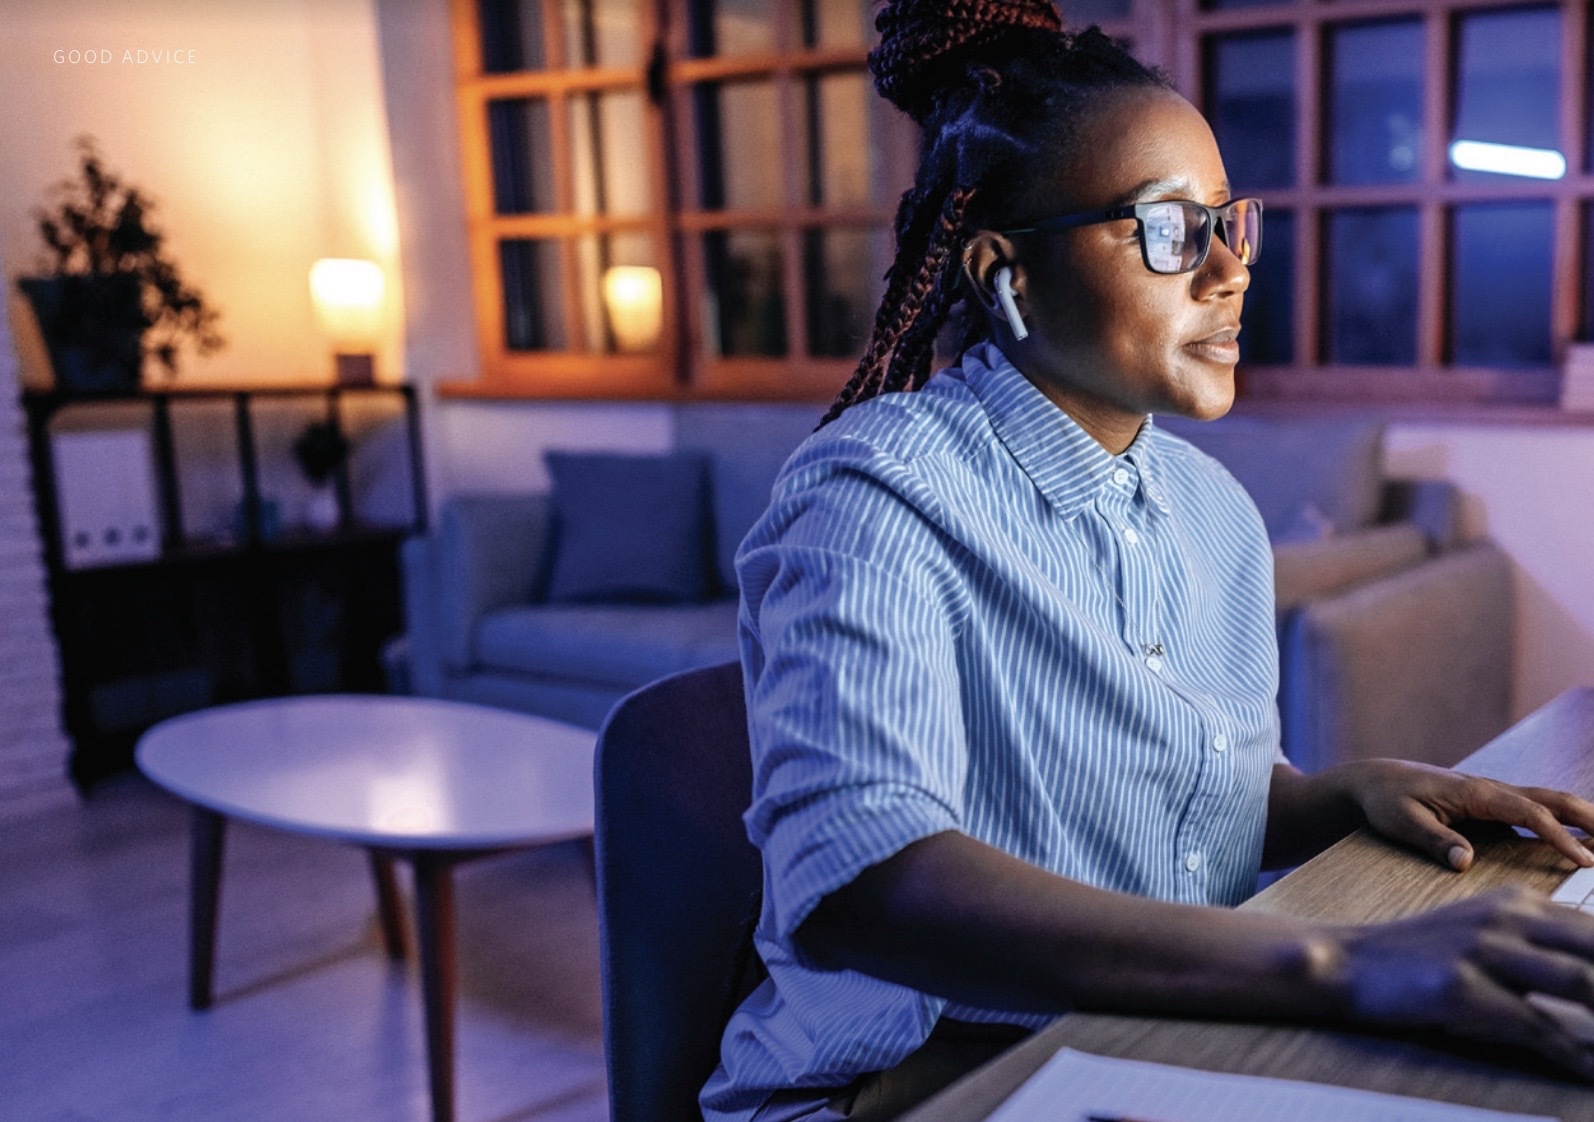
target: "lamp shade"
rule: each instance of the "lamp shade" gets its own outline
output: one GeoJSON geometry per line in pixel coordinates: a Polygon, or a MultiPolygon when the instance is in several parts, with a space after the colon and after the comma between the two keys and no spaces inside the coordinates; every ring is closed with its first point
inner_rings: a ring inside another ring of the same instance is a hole
{"type": "Polygon", "coordinates": [[[381,309],[384,286],[383,272],[375,262],[358,259],[327,258],[316,261],[310,270],[310,287],[318,318],[339,351],[369,351],[375,348],[381,332],[381,309]]]}
{"type": "Polygon", "coordinates": [[[649,351],[657,347],[662,327],[662,284],[659,270],[648,266],[615,266],[604,271],[603,292],[610,324],[618,349],[627,352],[649,351]]]}

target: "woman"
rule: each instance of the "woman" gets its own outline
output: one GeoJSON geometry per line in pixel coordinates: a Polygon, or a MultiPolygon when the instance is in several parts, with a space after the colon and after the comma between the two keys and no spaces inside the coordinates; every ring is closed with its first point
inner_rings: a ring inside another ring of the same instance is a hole
{"type": "Polygon", "coordinates": [[[1260,206],[1232,198],[1210,128],[1163,80],[1094,31],[1069,36],[1046,0],[902,0],[878,16],[883,41],[870,58],[880,90],[924,126],[924,160],[897,217],[898,256],[859,372],[781,474],[769,510],[739,550],[742,649],[755,763],[749,833],[765,857],[765,897],[755,942],[769,975],[733,1015],[702,1101],[708,1119],[887,1118],[1059,1011],[1085,1009],[1416,1024],[1533,1047],[1578,1074],[1594,1075],[1591,1058],[1523,996],[1538,990],[1586,1002],[1594,992],[1594,921],[1518,892],[1476,899],[1396,923],[1343,929],[1229,909],[1250,894],[1259,868],[1295,864],[1362,822],[1462,873],[1472,852],[1451,822],[1486,818],[1530,827],[1578,866],[1594,863],[1561,823],[1594,829],[1594,805],[1555,791],[1516,788],[1395,761],[1362,761],[1309,777],[1288,766],[1279,748],[1271,556],[1256,508],[1221,466],[1153,423],[1159,411],[1212,419],[1231,407],[1241,306],[1260,237],[1260,206]],[[961,289],[973,312],[959,364],[929,379],[931,347],[961,289]]]}

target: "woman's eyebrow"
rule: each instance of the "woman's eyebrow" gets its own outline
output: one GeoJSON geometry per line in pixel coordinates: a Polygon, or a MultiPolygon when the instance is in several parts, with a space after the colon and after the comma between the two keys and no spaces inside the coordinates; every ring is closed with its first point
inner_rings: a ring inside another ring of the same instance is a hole
{"type": "MultiPolygon", "coordinates": [[[[1115,207],[1142,201],[1152,201],[1155,197],[1173,195],[1192,199],[1195,195],[1195,185],[1187,178],[1179,177],[1150,179],[1143,181],[1114,199],[1109,205],[1115,207]]],[[[1226,179],[1218,188],[1218,193],[1225,198],[1229,196],[1231,188],[1229,183],[1226,179]]]]}
{"type": "Polygon", "coordinates": [[[1119,206],[1141,201],[1149,201],[1151,197],[1173,193],[1182,193],[1187,195],[1193,190],[1193,186],[1188,179],[1180,177],[1149,179],[1141,182],[1113,200],[1111,206],[1119,206]]]}

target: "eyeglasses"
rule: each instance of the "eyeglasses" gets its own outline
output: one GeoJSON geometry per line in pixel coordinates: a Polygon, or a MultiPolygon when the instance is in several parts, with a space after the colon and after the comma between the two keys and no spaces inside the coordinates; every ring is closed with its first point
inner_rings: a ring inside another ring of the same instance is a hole
{"type": "Polygon", "coordinates": [[[1255,264],[1260,257],[1263,207],[1260,200],[1248,198],[1234,200],[1223,207],[1212,207],[1188,200],[1171,200],[1135,204],[1039,220],[1028,227],[1003,231],[1007,234],[1049,231],[1135,218],[1145,266],[1156,274],[1179,274],[1199,268],[1208,256],[1214,227],[1230,250],[1245,266],[1255,264]]]}

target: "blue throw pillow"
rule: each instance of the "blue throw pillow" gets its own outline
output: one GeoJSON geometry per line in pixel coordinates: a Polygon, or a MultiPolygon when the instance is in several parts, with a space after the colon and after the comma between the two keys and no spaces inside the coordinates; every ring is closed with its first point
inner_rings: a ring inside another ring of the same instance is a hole
{"type": "Polygon", "coordinates": [[[555,548],[546,598],[552,602],[638,601],[645,602],[693,602],[705,599],[711,584],[707,457],[699,454],[647,455],[548,452],[545,458],[553,482],[552,503],[555,519],[555,548]]]}

